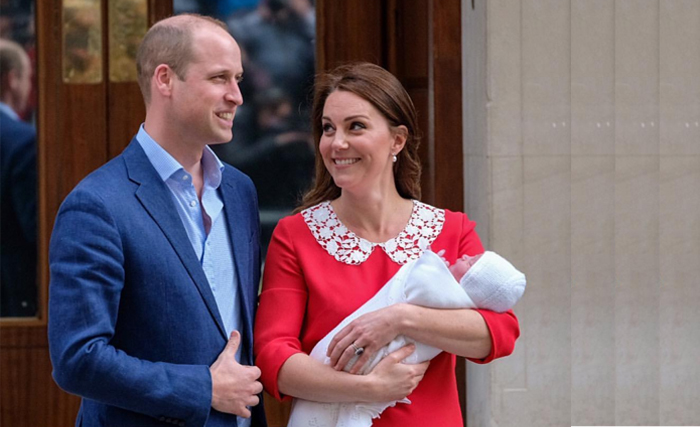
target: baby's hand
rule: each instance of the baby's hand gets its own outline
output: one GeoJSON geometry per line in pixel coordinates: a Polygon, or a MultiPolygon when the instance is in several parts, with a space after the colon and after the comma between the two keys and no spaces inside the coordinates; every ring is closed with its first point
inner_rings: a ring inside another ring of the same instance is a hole
{"type": "Polygon", "coordinates": [[[450,263],[448,262],[444,256],[445,252],[446,252],[444,248],[436,253],[445,263],[445,264],[448,268],[450,267],[450,263]]]}
{"type": "Polygon", "coordinates": [[[455,279],[459,282],[463,275],[469,270],[470,264],[467,259],[466,260],[464,255],[462,258],[457,259],[453,265],[449,267],[449,269],[455,279]]]}

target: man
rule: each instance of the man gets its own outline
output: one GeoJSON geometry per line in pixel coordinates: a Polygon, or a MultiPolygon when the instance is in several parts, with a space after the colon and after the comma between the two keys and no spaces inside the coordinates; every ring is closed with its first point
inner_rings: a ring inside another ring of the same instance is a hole
{"type": "Polygon", "coordinates": [[[0,227],[0,317],[24,317],[36,315],[37,288],[36,279],[36,229],[37,225],[36,216],[36,135],[34,127],[20,120],[19,114],[25,111],[29,99],[32,71],[29,57],[21,46],[12,41],[0,39],[0,161],[1,181],[0,196],[1,200],[0,227]]]}
{"type": "Polygon", "coordinates": [[[252,365],[252,329],[260,270],[257,202],[254,187],[248,178],[230,166],[221,164],[207,145],[230,141],[234,114],[243,101],[238,85],[243,73],[240,49],[221,22],[195,15],[179,15],[159,22],[147,32],[137,54],[139,81],[146,105],[146,119],[135,138],[123,153],[84,179],[67,197],[58,214],[50,245],[49,344],[56,382],[64,389],[83,397],[76,426],[207,426],[266,425],[258,395],[262,390],[259,369],[252,365]]]}

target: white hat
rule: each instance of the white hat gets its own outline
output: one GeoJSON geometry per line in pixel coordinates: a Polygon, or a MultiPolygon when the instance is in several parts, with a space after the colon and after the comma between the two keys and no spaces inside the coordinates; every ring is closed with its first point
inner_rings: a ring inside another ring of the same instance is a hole
{"type": "Polygon", "coordinates": [[[498,312],[503,312],[513,307],[522,296],[526,285],[526,279],[523,273],[518,270],[508,261],[494,252],[486,251],[460,280],[460,284],[477,306],[483,308],[498,312]]]}

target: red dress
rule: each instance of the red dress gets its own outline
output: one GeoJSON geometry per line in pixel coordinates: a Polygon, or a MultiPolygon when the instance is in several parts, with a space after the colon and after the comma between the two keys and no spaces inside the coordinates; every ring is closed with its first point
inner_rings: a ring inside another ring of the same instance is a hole
{"type": "MultiPolygon", "coordinates": [[[[339,222],[327,201],[280,221],[274,232],[269,246],[254,334],[256,364],[262,371],[261,380],[267,392],[279,399],[288,397],[279,394],[277,378],[280,368],[289,357],[300,352],[309,354],[315,345],[339,323],[373,296],[406,262],[417,258],[428,245],[434,251],[445,250],[444,256],[451,264],[462,254],[475,255],[484,251],[474,228],[475,224],[464,214],[438,209],[416,201],[411,219],[399,236],[383,244],[374,244],[358,237],[339,222]]],[[[412,404],[399,404],[384,411],[379,419],[374,420],[374,426],[462,426],[462,421],[454,372],[456,356],[443,352],[432,360],[424,378],[409,397],[412,404]]],[[[485,310],[477,310],[484,318],[489,328],[493,344],[488,358],[472,362],[485,363],[510,354],[519,335],[518,321],[512,311],[500,314],[485,310]]]]}

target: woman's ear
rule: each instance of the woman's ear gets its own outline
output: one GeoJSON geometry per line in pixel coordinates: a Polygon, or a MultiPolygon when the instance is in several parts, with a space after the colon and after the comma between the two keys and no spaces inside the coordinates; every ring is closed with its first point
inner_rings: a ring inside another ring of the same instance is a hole
{"type": "Polygon", "coordinates": [[[168,65],[164,64],[160,64],[154,71],[154,76],[152,80],[153,87],[151,88],[158,91],[162,96],[167,97],[171,96],[172,90],[173,80],[177,77],[173,71],[168,65]]]}
{"type": "Polygon", "coordinates": [[[392,153],[398,154],[404,147],[408,138],[408,130],[406,126],[400,125],[394,129],[394,138],[393,143],[391,149],[392,153]]]}

